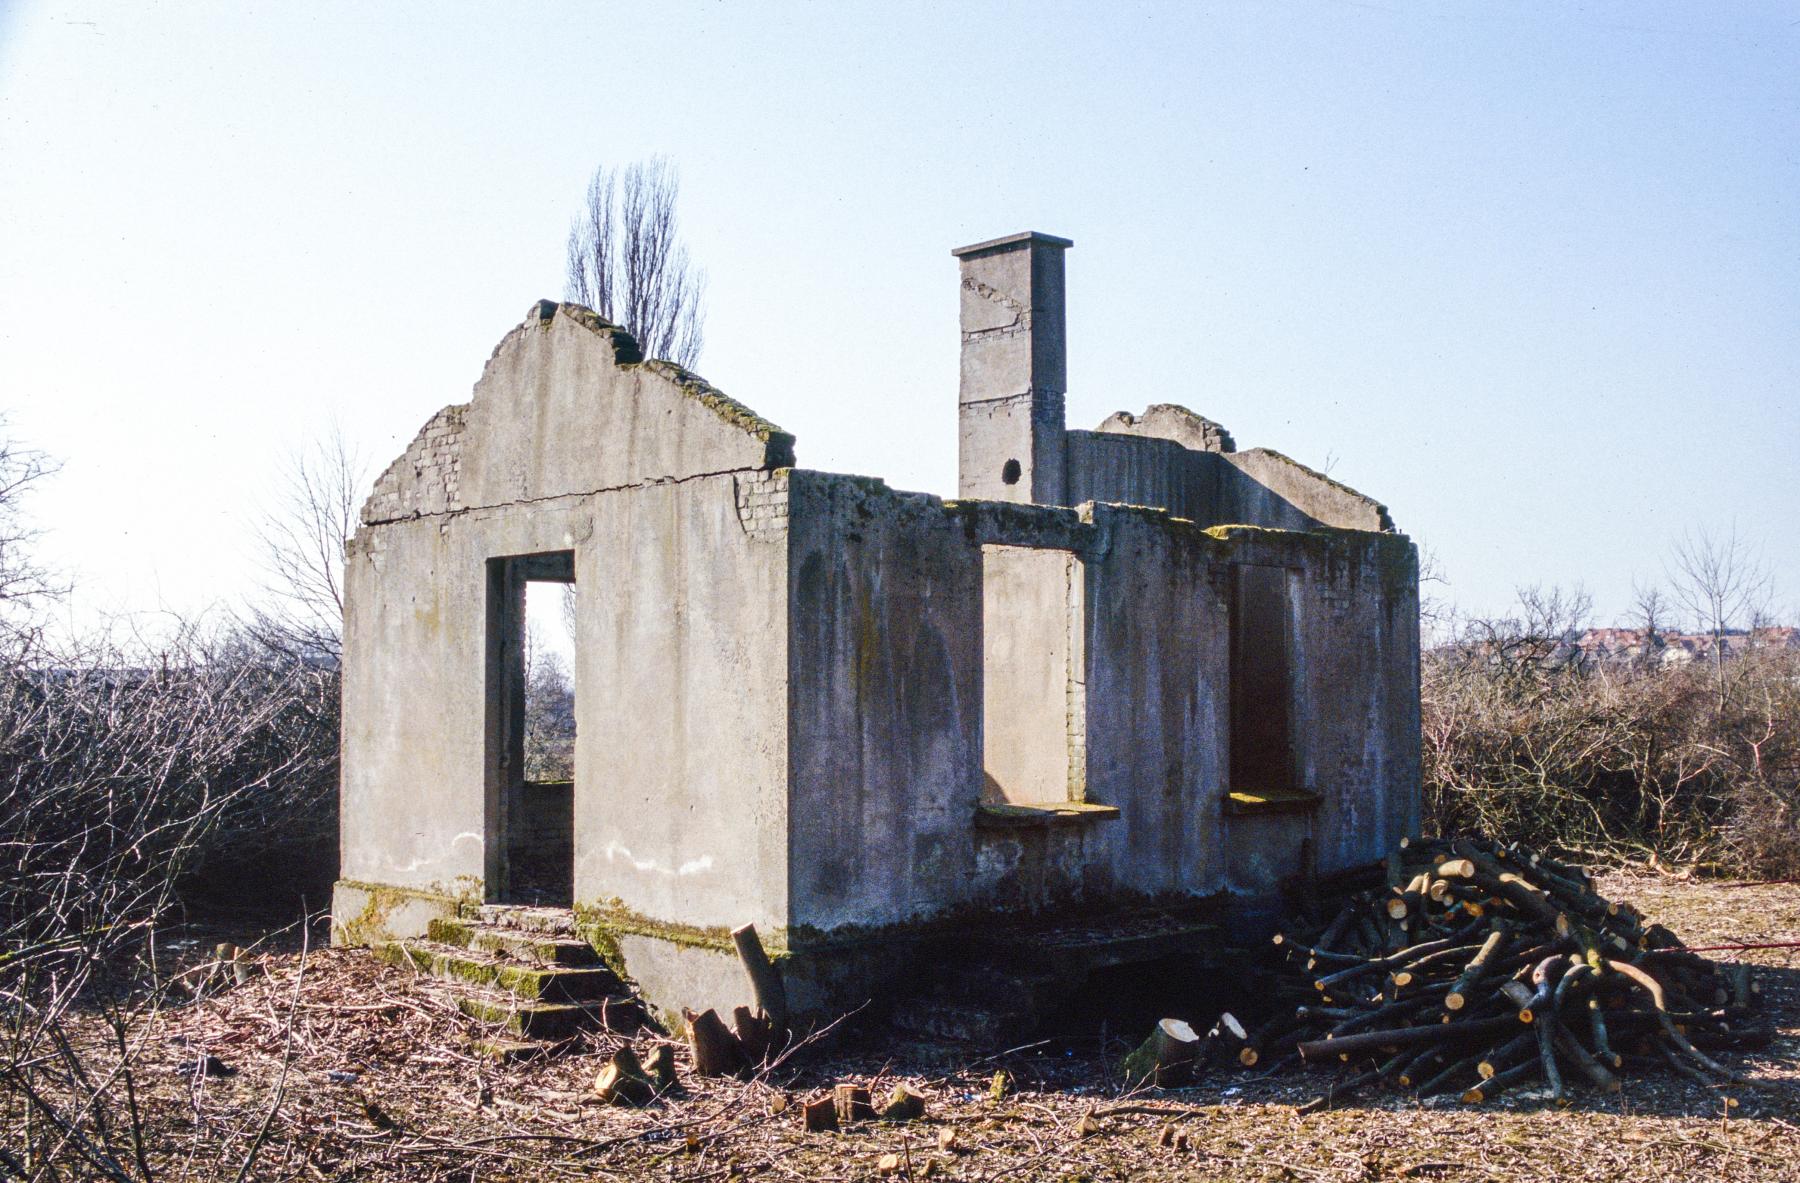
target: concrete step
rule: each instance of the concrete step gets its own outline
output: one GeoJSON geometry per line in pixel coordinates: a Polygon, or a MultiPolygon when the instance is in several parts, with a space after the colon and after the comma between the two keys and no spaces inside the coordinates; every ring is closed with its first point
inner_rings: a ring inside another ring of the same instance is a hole
{"type": "Polygon", "coordinates": [[[447,917],[433,919],[429,925],[429,938],[444,944],[540,965],[579,968],[598,967],[602,962],[592,946],[578,938],[531,930],[524,930],[447,917]]]}
{"type": "Polygon", "coordinates": [[[382,942],[371,948],[377,957],[389,963],[445,981],[503,990],[524,1001],[578,1003],[599,1000],[622,990],[622,984],[612,971],[602,966],[572,967],[521,964],[483,951],[431,940],[382,942]]]}
{"type": "Polygon", "coordinates": [[[561,937],[576,937],[577,933],[573,911],[568,908],[511,904],[483,904],[478,906],[475,918],[482,925],[561,937]]]}
{"type": "Polygon", "coordinates": [[[970,958],[989,964],[1015,966],[1034,964],[1072,978],[1112,966],[1149,962],[1216,948],[1220,940],[1220,926],[1204,916],[1149,910],[1106,917],[1089,924],[1042,924],[1035,922],[996,926],[970,942],[970,958]]]}
{"type": "Polygon", "coordinates": [[[977,964],[946,968],[934,977],[930,985],[931,995],[944,1000],[999,1006],[1004,1009],[1035,1011],[1048,999],[1059,994],[1067,984],[1054,973],[1026,970],[1018,971],[977,964]]]}
{"type": "MultiPolygon", "coordinates": [[[[470,991],[456,995],[455,1005],[464,1015],[493,1026],[521,1040],[554,1041],[567,1039],[584,1030],[597,1029],[618,1017],[609,1013],[612,1008],[605,1002],[571,1003],[528,1002],[509,995],[486,991],[470,991]]],[[[504,1047],[511,1041],[493,1041],[504,1047]]],[[[515,1052],[509,1058],[519,1058],[519,1053],[515,1052]]]]}
{"type": "Polygon", "coordinates": [[[925,998],[906,999],[897,1005],[890,1016],[890,1024],[902,1032],[919,1038],[996,1048],[1021,1038],[1030,1033],[1032,1021],[1030,1013],[988,1006],[980,1002],[925,998]]]}
{"type": "Polygon", "coordinates": [[[547,1041],[494,1036],[472,1040],[469,1048],[475,1055],[501,1063],[520,1063],[544,1057],[555,1050],[556,1044],[547,1041]]]}

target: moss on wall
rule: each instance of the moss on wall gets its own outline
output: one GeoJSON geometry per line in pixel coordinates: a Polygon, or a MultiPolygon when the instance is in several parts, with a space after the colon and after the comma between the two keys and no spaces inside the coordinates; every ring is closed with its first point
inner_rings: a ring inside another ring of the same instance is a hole
{"type": "Polygon", "coordinates": [[[390,885],[354,880],[340,880],[338,886],[362,893],[366,897],[362,907],[354,917],[334,917],[332,921],[339,944],[363,946],[390,939],[389,920],[395,910],[415,901],[421,901],[441,909],[446,916],[459,914],[480,903],[481,895],[481,880],[465,876],[458,880],[454,889],[446,890],[435,883],[431,889],[402,888],[390,885]]]}

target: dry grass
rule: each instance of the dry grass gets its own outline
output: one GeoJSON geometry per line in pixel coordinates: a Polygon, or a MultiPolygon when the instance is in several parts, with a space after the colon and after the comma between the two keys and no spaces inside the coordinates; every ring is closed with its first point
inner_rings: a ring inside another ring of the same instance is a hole
{"type": "MultiPolygon", "coordinates": [[[[1115,1067],[1123,1042],[1077,1052],[1039,1048],[988,1061],[947,1063],[908,1049],[821,1054],[797,1069],[752,1082],[686,1079],[687,1093],[646,1110],[611,1109],[591,1102],[588,1082],[621,1036],[595,1038],[585,1055],[499,1067],[467,1053],[472,1027],[440,995],[353,951],[272,954],[265,977],[210,999],[160,1015],[146,1032],[141,1103],[158,1152],[150,1165],[165,1177],[215,1178],[238,1162],[282,1093],[252,1178],[521,1180],[654,1177],[679,1180],[876,1178],[883,1154],[900,1155],[897,1177],[959,1179],[1544,1180],[1800,1180],[1800,950],[1743,952],[1764,967],[1767,1002],[1782,1035],[1768,1051],[1729,1059],[1755,1082],[1727,1112],[1725,1094],[1674,1076],[1632,1077],[1616,1097],[1579,1089],[1567,1110],[1521,1094],[1478,1108],[1385,1095],[1303,1117],[1293,1110],[1330,1081],[1326,1072],[1294,1072],[1272,1079],[1216,1071],[1201,1088],[1124,1097],[1115,1067]],[[812,1136],[799,1129],[797,1097],[842,1078],[869,1082],[878,1094],[904,1079],[927,1093],[928,1118],[906,1126],[874,1125],[812,1136]],[[191,1070],[201,1055],[217,1056],[236,1074],[201,1078],[191,1070]],[[997,1065],[1011,1073],[1014,1088],[998,1103],[987,1095],[997,1065]],[[1186,1135],[1186,1149],[1162,1145],[1168,1125],[1186,1135]],[[954,1148],[939,1149],[943,1129],[956,1130],[954,1148]]],[[[1800,885],[1747,885],[1614,874],[1601,884],[1608,897],[1631,901],[1697,946],[1800,938],[1800,885]]],[[[0,1134],[17,1141],[16,1104],[0,1095],[0,1134]]]]}

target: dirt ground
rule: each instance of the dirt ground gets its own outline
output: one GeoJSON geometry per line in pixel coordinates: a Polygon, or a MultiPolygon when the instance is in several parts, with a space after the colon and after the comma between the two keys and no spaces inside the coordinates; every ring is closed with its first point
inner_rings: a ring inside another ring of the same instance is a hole
{"type": "MultiPolygon", "coordinates": [[[[157,1151],[149,1163],[163,1178],[234,1178],[245,1151],[267,1125],[251,1178],[338,1180],[782,1179],[857,1180],[885,1175],[952,1180],[1632,1180],[1800,1180],[1800,949],[1711,953],[1757,962],[1779,1038],[1768,1051],[1724,1057],[1753,1082],[1727,1095],[1673,1075],[1628,1078],[1620,1095],[1579,1088],[1565,1110],[1534,1094],[1507,1095],[1483,1107],[1375,1093],[1306,1117],[1295,1110],[1332,1081],[1327,1070],[1295,1071],[1271,1079],[1217,1069],[1199,1088],[1124,1095],[1116,1066],[1124,1040],[1034,1047],[999,1056],[924,1053],[890,1043],[868,1050],[817,1050],[752,1082],[684,1079],[685,1093],[644,1110],[611,1109],[592,1100],[591,1079],[618,1040],[597,1036],[583,1053],[541,1062],[496,1066],[467,1050],[473,1028],[439,992],[355,952],[290,949],[267,956],[267,974],[215,997],[162,1013],[140,1033],[139,1101],[157,1151]],[[878,1097],[903,1080],[927,1095],[927,1118],[907,1125],[868,1124],[833,1134],[806,1134],[799,1125],[798,1098],[838,1081],[866,1082],[878,1097]],[[194,1064],[212,1055],[231,1075],[196,1075],[194,1064]],[[1012,1086],[1000,1101],[989,1096],[996,1070],[1008,1072],[1012,1086]]],[[[1800,885],[1742,885],[1615,873],[1600,883],[1608,897],[1631,902],[1697,947],[1800,939],[1800,885]]]]}

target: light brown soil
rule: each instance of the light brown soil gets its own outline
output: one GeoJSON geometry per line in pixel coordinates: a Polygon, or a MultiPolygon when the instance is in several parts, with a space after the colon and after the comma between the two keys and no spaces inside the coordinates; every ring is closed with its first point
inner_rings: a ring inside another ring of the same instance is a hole
{"type": "MultiPolygon", "coordinates": [[[[1768,1051],[1723,1057],[1754,1082],[1727,1095],[1676,1076],[1634,1077],[1613,1097],[1578,1088],[1567,1110],[1527,1093],[1477,1108],[1375,1093],[1306,1117],[1294,1105],[1323,1091],[1330,1074],[1300,1070],[1271,1079],[1217,1072],[1197,1089],[1123,1096],[1116,1067],[1123,1041],[1077,1053],[1040,1048],[973,1062],[924,1061],[900,1046],[876,1054],[822,1053],[756,1082],[686,1080],[686,1094],[641,1111],[595,1104],[589,1083],[617,1039],[596,1038],[585,1055],[499,1067],[468,1053],[472,1027],[440,995],[357,953],[331,950],[269,956],[266,977],[160,1016],[143,1032],[140,1097],[157,1151],[151,1163],[166,1177],[229,1178],[266,1117],[286,1065],[285,1087],[251,1178],[520,1180],[597,1178],[846,1180],[878,1177],[883,1155],[901,1156],[893,1177],[981,1180],[1570,1180],[1800,1180],[1800,949],[1712,953],[1761,964],[1767,1006],[1781,1034],[1768,1051]],[[840,1079],[868,1082],[879,1097],[902,1079],[927,1094],[926,1120],[810,1136],[800,1129],[797,1098],[840,1079]],[[187,1068],[206,1052],[237,1070],[231,1077],[195,1078],[187,1068]],[[996,1068],[1008,1070],[1014,1086],[1000,1102],[988,1097],[996,1068]],[[1166,1125],[1187,1136],[1185,1150],[1160,1144],[1166,1125]],[[954,1148],[938,1148],[943,1130],[955,1130],[954,1148]]],[[[1800,886],[1732,884],[1613,874],[1601,883],[1608,897],[1632,902],[1695,946],[1800,939],[1800,886]]],[[[13,1137],[15,1107],[0,1096],[0,1136],[13,1137]]]]}

